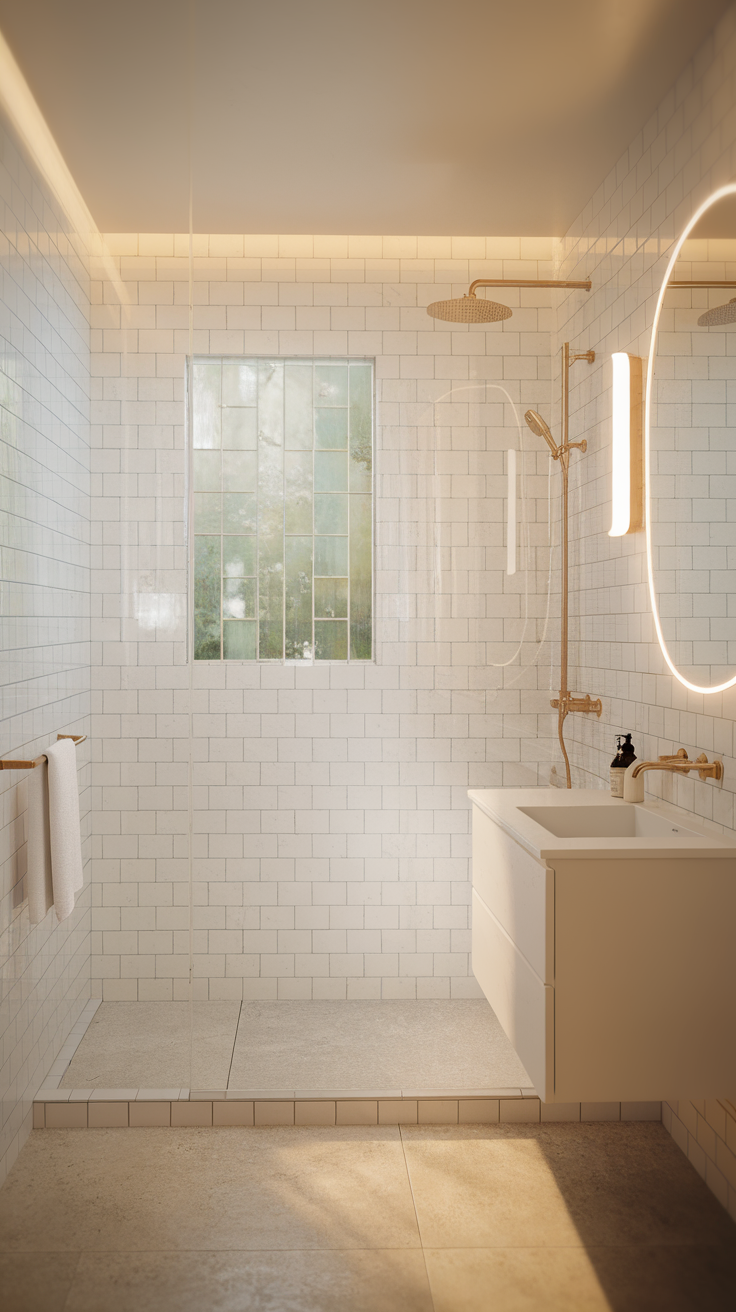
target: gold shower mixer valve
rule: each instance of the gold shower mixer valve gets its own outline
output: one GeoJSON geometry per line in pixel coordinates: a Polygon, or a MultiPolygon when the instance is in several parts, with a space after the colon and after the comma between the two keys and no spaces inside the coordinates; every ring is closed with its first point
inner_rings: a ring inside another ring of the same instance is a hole
{"type": "Polygon", "coordinates": [[[599,719],[602,713],[602,702],[600,698],[592,699],[588,693],[583,697],[576,697],[570,693],[566,693],[555,699],[551,700],[550,706],[555,709],[562,709],[565,714],[572,712],[594,713],[599,719]]]}

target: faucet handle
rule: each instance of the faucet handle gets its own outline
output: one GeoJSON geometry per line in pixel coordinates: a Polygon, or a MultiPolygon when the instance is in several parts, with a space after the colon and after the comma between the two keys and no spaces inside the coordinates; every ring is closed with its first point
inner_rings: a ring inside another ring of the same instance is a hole
{"type": "Polygon", "coordinates": [[[676,754],[672,755],[662,755],[657,759],[661,762],[684,760],[689,760],[686,749],[680,748],[676,754]]]}

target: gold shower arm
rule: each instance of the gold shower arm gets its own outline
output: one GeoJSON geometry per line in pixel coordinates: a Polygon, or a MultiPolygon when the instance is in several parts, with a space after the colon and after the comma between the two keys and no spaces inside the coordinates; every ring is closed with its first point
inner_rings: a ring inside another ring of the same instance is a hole
{"type": "Polygon", "coordinates": [[[589,280],[581,281],[559,280],[541,280],[533,279],[529,280],[507,279],[476,279],[471,284],[467,295],[474,296],[476,287],[499,287],[506,286],[520,288],[564,288],[579,289],[590,291],[593,283],[589,280]]]}

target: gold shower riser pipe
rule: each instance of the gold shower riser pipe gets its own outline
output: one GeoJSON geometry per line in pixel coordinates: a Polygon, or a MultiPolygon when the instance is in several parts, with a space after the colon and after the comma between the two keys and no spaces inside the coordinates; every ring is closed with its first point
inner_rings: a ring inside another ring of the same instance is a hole
{"type": "Polygon", "coordinates": [[[736,281],[730,280],[672,280],[667,283],[668,288],[736,288],[736,281]]]}
{"type": "Polygon", "coordinates": [[[476,287],[501,287],[505,286],[520,288],[562,288],[579,289],[590,291],[592,286],[591,281],[548,280],[488,279],[475,279],[470,286],[468,296],[474,296],[476,287]]]}

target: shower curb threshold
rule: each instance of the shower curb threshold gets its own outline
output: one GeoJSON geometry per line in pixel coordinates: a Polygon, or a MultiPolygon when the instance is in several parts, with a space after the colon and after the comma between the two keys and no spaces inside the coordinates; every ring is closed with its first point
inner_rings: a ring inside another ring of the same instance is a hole
{"type": "Polygon", "coordinates": [[[191,1090],[187,1088],[63,1089],[45,1086],[38,1092],[33,1103],[34,1129],[175,1128],[309,1126],[348,1126],[512,1124],[569,1121],[609,1121],[662,1120],[660,1102],[544,1104],[532,1088],[449,1090],[191,1090]]]}

